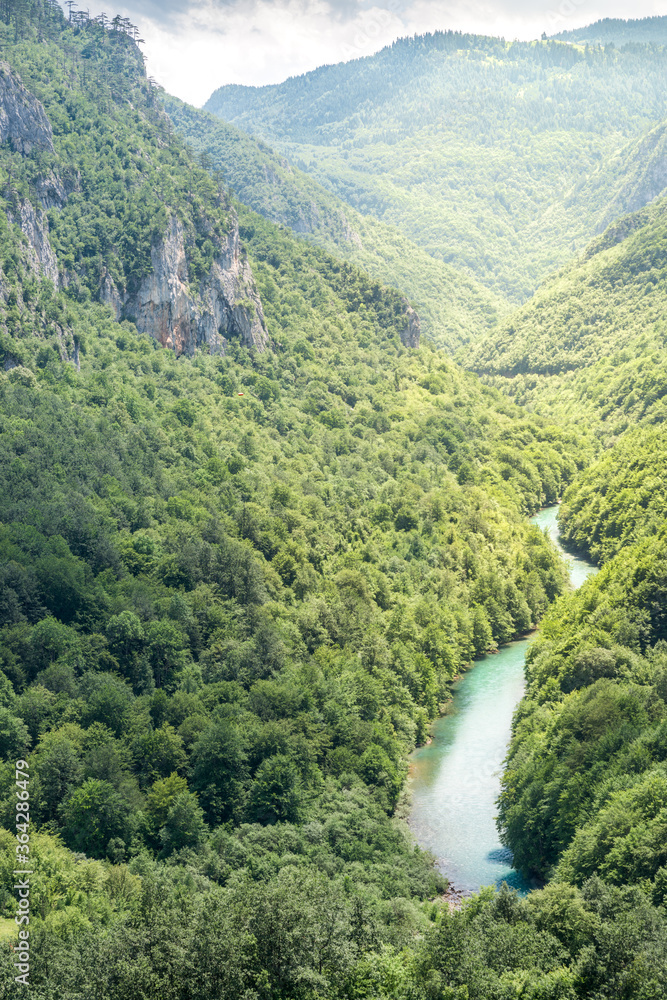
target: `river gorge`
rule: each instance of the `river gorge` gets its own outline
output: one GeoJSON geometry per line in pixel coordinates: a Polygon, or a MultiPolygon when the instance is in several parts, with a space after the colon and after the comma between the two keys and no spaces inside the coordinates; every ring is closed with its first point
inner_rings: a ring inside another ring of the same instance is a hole
{"type": "MultiPolygon", "coordinates": [[[[511,643],[477,661],[452,687],[452,701],[446,714],[434,724],[432,742],[418,750],[411,756],[409,785],[411,797],[409,824],[420,846],[432,852],[440,869],[455,889],[467,894],[487,885],[499,886],[503,881],[525,893],[532,887],[512,865],[512,852],[501,844],[495,822],[496,808],[503,764],[510,738],[513,713],[523,694],[525,657],[532,636],[511,643]]],[[[560,544],[557,520],[558,506],[552,506],[541,511],[530,520],[549,534],[566,562],[573,587],[578,589],[597,567],[566,552],[560,544]]]]}

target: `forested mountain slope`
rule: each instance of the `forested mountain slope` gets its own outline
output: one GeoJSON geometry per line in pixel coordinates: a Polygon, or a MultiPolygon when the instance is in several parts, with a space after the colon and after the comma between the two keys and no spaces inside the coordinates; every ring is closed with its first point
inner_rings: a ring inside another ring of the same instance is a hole
{"type": "MultiPolygon", "coordinates": [[[[501,997],[519,980],[535,995],[570,995],[607,951],[645,955],[665,937],[654,905],[600,886],[573,895],[586,926],[573,941],[556,920],[564,896],[544,895],[529,904],[487,893],[456,917],[434,900],[444,883],[392,816],[405,777],[405,753],[425,736],[454,675],[477,654],[530,629],[566,584],[556,552],[525,516],[559,495],[592,453],[586,437],[531,416],[418,340],[414,313],[401,294],[233,202],[170,129],[145,78],[138,50],[121,26],[66,21],[53,5],[36,2],[0,26],[9,131],[2,146],[0,454],[0,804],[2,985],[7,995],[72,1000],[96,996],[302,1000],[368,996],[501,997]],[[29,761],[32,883],[30,988],[14,984],[15,759],[29,761]]],[[[654,961],[644,979],[661,986],[666,970],[654,961]]]]}
{"type": "Polygon", "coordinates": [[[665,354],[667,200],[662,199],[635,214],[621,218],[587,248],[578,260],[543,285],[530,302],[516,312],[502,325],[494,339],[484,337],[462,357],[463,362],[536,412],[592,421],[605,440],[613,439],[637,421],[660,422],[664,420],[667,373],[665,354]]]}
{"type": "Polygon", "coordinates": [[[506,304],[469,275],[434,258],[395,227],[379,221],[371,215],[363,215],[275,153],[264,143],[206,112],[164,94],[163,104],[177,131],[201,157],[201,162],[214,171],[219,171],[241,201],[273,222],[287,226],[306,239],[361,267],[377,280],[397,287],[417,305],[424,335],[438,346],[453,350],[496,325],[499,315],[507,309],[506,304]]]}
{"type": "Polygon", "coordinates": [[[528,693],[517,712],[500,807],[501,830],[519,865],[561,883],[583,885],[593,876],[617,885],[637,885],[657,904],[664,904],[667,873],[665,826],[667,699],[667,590],[665,539],[664,472],[667,456],[664,423],[631,429],[565,494],[561,516],[565,536],[606,565],[575,594],[555,604],[543,622],[539,640],[531,647],[527,667],[528,693]]]}
{"type": "Polygon", "coordinates": [[[606,562],[625,548],[644,538],[659,534],[667,518],[667,438],[664,420],[629,430],[603,458],[578,478],[576,486],[569,490],[561,512],[567,539],[580,549],[586,549],[597,562],[606,562]]]}
{"type": "MultiPolygon", "coordinates": [[[[656,962],[651,988],[663,993],[665,944],[661,936],[667,881],[666,818],[667,632],[667,592],[664,501],[667,442],[665,435],[665,262],[667,203],[663,199],[614,222],[577,260],[543,285],[533,299],[508,319],[495,337],[482,339],[463,360],[533,411],[589,426],[607,450],[565,490],[560,517],[564,538],[604,565],[576,594],[562,596],[549,610],[527,657],[527,693],[516,713],[500,803],[499,828],[519,867],[551,882],[543,894],[533,894],[529,905],[541,906],[545,898],[570,899],[576,925],[585,936],[592,915],[583,911],[596,898],[596,919],[609,911],[611,886],[618,886],[617,900],[634,898],[637,906],[657,906],[663,917],[649,918],[651,946],[656,962]]],[[[600,958],[599,951],[590,964],[579,952],[572,996],[645,996],[647,970],[634,956],[600,958]]],[[[650,168],[650,143],[637,147],[636,166],[650,168]]],[[[571,925],[561,909],[557,926],[571,925]]],[[[654,148],[660,150],[661,130],[656,130],[654,148]]]]}
{"type": "Polygon", "coordinates": [[[497,333],[474,345],[467,354],[475,368],[486,373],[506,374],[558,374],[587,367],[628,344],[634,334],[645,333],[659,325],[665,309],[667,258],[665,252],[667,237],[667,198],[633,215],[624,217],[608,228],[604,234],[588,246],[582,256],[560,274],[546,282],[526,305],[514,313],[497,333]]]}
{"type": "MultiPolygon", "coordinates": [[[[557,374],[531,372],[533,401],[553,417],[532,414],[419,340],[418,319],[403,293],[240,204],[175,134],[147,79],[130,24],[65,18],[48,0],[7,4],[0,30],[0,197],[0,890],[0,990],[21,1000],[153,1000],[509,1000],[652,1000],[667,993],[665,806],[666,613],[661,384],[648,381],[661,363],[664,206],[659,202],[621,221],[515,320],[540,327],[534,342],[563,365],[557,374]],[[501,805],[502,830],[522,866],[554,880],[526,900],[485,889],[454,913],[440,897],[446,884],[395,816],[411,747],[424,740],[456,673],[482,652],[529,630],[546,613],[541,635],[531,647],[527,697],[517,715],[501,805]],[[15,983],[16,757],[29,762],[31,891],[30,986],[15,983]],[[563,493],[566,531],[607,565],[579,594],[567,596],[564,569],[549,541],[525,517],[563,493]],[[563,327],[580,336],[579,300],[610,309],[572,363],[589,367],[569,376],[563,327]],[[612,440],[637,423],[596,465],[593,432],[612,440]],[[572,379],[565,404],[551,390],[556,379],[572,379]],[[557,324],[539,306],[553,294],[557,324]],[[561,419],[567,405],[583,430],[561,419]]],[[[273,154],[226,132],[240,148],[225,155],[239,178],[274,164],[273,154]]],[[[309,212],[297,202],[307,181],[284,167],[278,211],[309,212]]],[[[253,180],[247,187],[267,216],[275,193],[253,180]]],[[[567,47],[540,47],[547,79],[567,47]]],[[[315,202],[327,232],[338,233],[326,199],[315,202]]],[[[649,93],[650,75],[638,78],[637,94],[649,93]]]]}
{"type": "Polygon", "coordinates": [[[213,94],[205,108],[264,140],[358,210],[397,227],[435,258],[465,269],[489,287],[515,302],[526,298],[547,275],[561,265],[605,223],[608,203],[618,195],[619,171],[612,161],[666,116],[667,106],[663,84],[667,57],[664,49],[638,46],[624,50],[583,47],[553,41],[509,44],[497,39],[451,33],[440,33],[399,41],[374,56],[320,69],[269,88],[223,87],[213,94]]]}
{"type": "MultiPolygon", "coordinates": [[[[533,408],[552,414],[567,414],[593,427],[610,448],[564,494],[560,517],[564,538],[605,565],[599,574],[551,608],[527,657],[527,693],[516,713],[499,811],[500,832],[520,868],[552,881],[546,892],[580,886],[584,896],[605,884],[619,886],[617,899],[634,897],[638,906],[650,902],[664,914],[667,882],[666,824],[667,622],[664,480],[667,457],[665,422],[664,310],[656,305],[664,282],[663,205],[640,220],[646,224],[633,232],[633,217],[616,229],[630,234],[618,247],[609,233],[607,251],[602,240],[590,260],[548,290],[531,315],[544,336],[531,341],[539,356],[558,358],[563,346],[576,349],[581,312],[594,305],[603,312],[597,338],[589,331],[571,373],[538,376],[520,375],[506,381],[533,408]],[[646,280],[655,267],[656,287],[646,280]],[[586,367],[587,352],[598,358],[586,367]]],[[[581,965],[583,996],[642,996],[640,961],[628,951],[621,963],[610,957],[581,965]],[[609,986],[616,974],[626,977],[625,985],[609,986]]],[[[654,985],[658,995],[666,989],[657,970],[666,953],[664,940],[652,938],[651,948],[657,962],[654,985]]],[[[651,920],[650,938],[662,921],[651,920]]],[[[579,928],[588,921],[580,911],[579,928]]]]}
{"type": "Polygon", "coordinates": [[[665,535],[663,519],[657,532],[648,529],[639,543],[627,547],[573,596],[555,606],[543,624],[539,641],[531,649],[528,661],[528,693],[517,714],[501,804],[501,826],[520,866],[578,886],[594,875],[619,885],[640,884],[655,901],[663,901],[665,881],[665,727],[667,715],[665,680],[665,535]]]}
{"type": "Polygon", "coordinates": [[[667,16],[656,16],[637,19],[623,19],[605,18],[585,27],[562,32],[552,37],[560,40],[575,43],[593,45],[611,45],[620,46],[636,44],[649,44],[661,46],[667,45],[667,16]]]}
{"type": "Polygon", "coordinates": [[[619,149],[597,168],[595,172],[578,185],[576,199],[584,203],[589,199],[597,204],[603,191],[607,203],[596,220],[596,229],[600,233],[624,215],[638,211],[667,192],[667,123],[662,121],[619,149]]]}
{"type": "MultiPolygon", "coordinates": [[[[6,214],[9,221],[17,223],[34,259],[34,279],[57,277],[58,288],[67,291],[67,299],[84,303],[91,299],[107,302],[116,319],[131,318],[139,329],[178,351],[192,354],[198,346],[219,352],[232,337],[262,351],[267,345],[266,327],[253,278],[241,252],[236,215],[226,195],[203,170],[188,171],[189,160],[179,144],[170,142],[170,124],[145,77],[141,54],[124,32],[105,29],[91,21],[84,38],[75,37],[66,51],[46,42],[37,46],[11,46],[11,67],[5,63],[3,74],[5,112],[14,108],[18,129],[25,127],[25,109],[38,98],[44,126],[26,157],[26,141],[10,137],[4,152],[6,214]]],[[[12,337],[18,320],[13,313],[6,332],[12,337]]],[[[50,18],[58,24],[58,12],[49,6],[50,18]]]]}

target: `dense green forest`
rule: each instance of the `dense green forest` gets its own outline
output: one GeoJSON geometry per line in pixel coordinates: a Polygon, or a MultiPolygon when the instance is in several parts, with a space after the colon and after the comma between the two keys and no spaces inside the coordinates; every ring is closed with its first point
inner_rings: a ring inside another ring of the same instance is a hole
{"type": "MultiPolygon", "coordinates": [[[[401,952],[436,920],[443,881],[393,816],[404,778],[406,751],[423,739],[455,673],[483,651],[531,628],[565,585],[556,553],[524,516],[558,495],[591,451],[579,435],[531,418],[427,346],[417,352],[403,344],[411,313],[404,297],[230,201],[170,130],[146,81],[136,48],[126,32],[90,24],[67,26],[54,12],[40,42],[27,21],[4,28],[3,50],[15,75],[7,84],[41,124],[27,153],[15,134],[2,149],[3,193],[2,568],[2,703],[3,935],[13,937],[14,759],[25,754],[31,774],[34,955],[29,996],[60,996],[271,996],[367,995],[390,981],[409,991],[422,975],[436,982],[437,941],[416,961],[401,952]],[[178,356],[99,302],[108,272],[121,291],[150,275],[154,244],[174,211],[184,226],[189,285],[200,282],[237,210],[244,249],[262,299],[269,339],[267,350],[232,341],[225,352],[178,356]],[[43,272],[51,259],[18,221],[36,219],[56,258],[59,290],[43,272]]],[[[483,955],[485,918],[471,911],[466,918],[478,938],[483,955]]],[[[545,949],[534,975],[553,976],[553,949],[545,949]]],[[[15,996],[10,951],[3,952],[8,992],[15,996]]],[[[489,979],[481,956],[474,975],[489,979]]]]}
{"type": "Polygon", "coordinates": [[[475,342],[465,355],[470,367],[486,374],[497,374],[509,377],[520,375],[556,375],[574,372],[578,373],[631,347],[632,341],[643,334],[645,341],[662,333],[665,312],[667,265],[664,248],[667,237],[667,199],[660,199],[636,214],[622,217],[586,248],[583,254],[560,274],[546,282],[524,307],[511,315],[497,332],[475,342]]]}
{"type": "Polygon", "coordinates": [[[271,221],[289,227],[300,236],[362,268],[375,279],[398,288],[411,298],[419,311],[423,333],[432,342],[451,351],[471,341],[482,330],[495,328],[499,317],[507,308],[503,301],[470,276],[432,256],[394,227],[359,212],[274,152],[264,143],[206,112],[193,107],[165,94],[161,100],[177,131],[200,156],[200,162],[215,172],[220,172],[239,200],[271,221]]]}
{"type": "Polygon", "coordinates": [[[665,223],[667,203],[663,198],[637,213],[622,218],[588,246],[579,259],[544,284],[532,300],[500,325],[496,339],[483,336],[459,359],[530,410],[554,418],[588,422],[604,443],[612,443],[637,423],[660,424],[664,421],[667,372],[665,361],[665,223]]]}
{"type": "MultiPolygon", "coordinates": [[[[363,213],[396,227],[433,257],[467,271],[498,294],[515,302],[525,300],[542,280],[572,257],[609,219],[608,207],[632,181],[625,167],[633,158],[636,143],[667,115],[663,83],[667,53],[660,46],[598,47],[557,42],[507,43],[500,39],[443,32],[398,41],[374,56],[319,69],[271,87],[222,87],[211,96],[205,108],[275,147],[281,154],[363,213]]],[[[636,190],[640,202],[626,205],[624,211],[640,208],[665,188],[664,171],[643,178],[636,190]]]]}
{"type": "MultiPolygon", "coordinates": [[[[546,282],[528,303],[502,322],[495,335],[482,337],[459,359],[532,412],[553,420],[574,422],[590,427],[604,451],[565,492],[560,515],[563,538],[604,567],[575,594],[561,598],[547,613],[527,660],[527,695],[517,711],[500,804],[500,828],[518,866],[559,886],[585,887],[598,877],[608,885],[640,887],[645,899],[663,906],[666,865],[664,793],[665,663],[666,640],[664,471],[667,461],[665,434],[665,199],[616,220],[568,266],[546,282]]],[[[645,995],[637,985],[627,995],[645,995]]]]}
{"type": "MultiPolygon", "coordinates": [[[[666,617],[664,473],[667,457],[664,429],[664,317],[665,201],[659,201],[615,222],[570,265],[544,285],[530,302],[506,321],[494,339],[485,336],[461,359],[525,406],[527,412],[588,424],[606,450],[564,493],[560,517],[564,538],[604,567],[575,594],[562,597],[548,612],[527,658],[527,694],[516,713],[500,805],[500,830],[519,867],[550,881],[546,892],[588,893],[592,885],[616,886],[620,898],[636,897],[664,912],[667,863],[665,829],[666,617]]],[[[637,969],[645,959],[633,964],[633,985],[589,986],[582,996],[662,996],[664,985],[647,987],[637,969]]],[[[665,943],[655,938],[651,948],[659,962],[664,961],[665,943]]]]}
{"type": "Polygon", "coordinates": [[[561,32],[553,37],[563,41],[605,46],[609,45],[622,46],[636,44],[647,44],[664,46],[667,42],[667,16],[656,16],[637,19],[623,19],[605,18],[585,27],[561,32]]]}
{"type": "Polygon", "coordinates": [[[512,844],[517,864],[563,883],[581,885],[593,875],[617,885],[636,884],[656,903],[663,903],[667,856],[665,845],[665,756],[667,621],[665,615],[665,523],[658,488],[665,461],[664,434],[656,429],[631,431],[565,498],[563,512],[567,534],[605,560],[605,568],[576,594],[556,604],[542,624],[539,641],[531,647],[527,665],[528,695],[518,711],[501,804],[501,822],[507,842],[512,844]]]}
{"type": "MultiPolygon", "coordinates": [[[[667,644],[661,371],[665,234],[662,202],[621,220],[490,336],[493,299],[447,267],[391,264],[410,243],[332,197],[264,146],[167,97],[163,100],[146,76],[133,25],[121,18],[66,17],[48,0],[6,4],[0,30],[0,129],[0,920],[0,996],[22,1000],[514,1000],[655,1000],[667,992],[666,704],[667,644]],[[446,881],[403,823],[406,758],[450,698],[450,682],[478,656],[532,630],[539,622],[503,785],[499,822],[519,865],[548,883],[525,898],[490,887],[450,909],[446,881]],[[26,758],[30,779],[30,985],[15,982],[16,757],[26,758]],[[558,551],[526,516],[563,496],[562,527],[570,541],[605,565],[598,576],[572,595],[558,551]],[[441,275],[452,277],[429,314],[448,346],[479,339],[464,361],[486,371],[487,384],[422,338],[413,304],[441,275]]],[[[662,56],[642,51],[636,93],[648,101],[662,56]]],[[[620,124],[628,133],[664,113],[656,104],[620,124]]],[[[546,81],[566,47],[539,46],[546,81]]],[[[591,56],[593,80],[609,80],[611,54],[591,56]]],[[[620,184],[630,184],[641,159],[637,138],[620,184]]],[[[473,49],[499,53],[499,42],[476,40],[473,49]]],[[[511,55],[530,64],[529,46],[511,55]]]]}
{"type": "Polygon", "coordinates": [[[605,456],[577,480],[576,486],[569,490],[561,515],[564,520],[567,539],[580,549],[586,549],[598,562],[603,563],[640,539],[658,534],[666,519],[665,458],[667,451],[664,421],[629,430],[605,456]]]}
{"type": "Polygon", "coordinates": [[[580,885],[593,874],[615,884],[637,884],[656,902],[662,901],[666,868],[664,800],[659,789],[664,782],[665,656],[667,650],[664,479],[667,455],[664,427],[664,311],[656,307],[649,275],[655,276],[658,295],[664,287],[664,201],[638,215],[623,219],[590,248],[582,261],[545,288],[541,301],[518,316],[515,341],[504,362],[539,369],[548,354],[558,370],[572,357],[571,372],[532,380],[524,374],[505,380],[515,394],[521,380],[528,409],[584,414],[609,447],[565,493],[560,516],[565,539],[603,565],[601,573],[549,612],[527,662],[528,695],[518,711],[501,805],[501,825],[520,865],[560,882],[580,885]],[[597,324],[582,331],[581,317],[597,316],[597,324]]]}

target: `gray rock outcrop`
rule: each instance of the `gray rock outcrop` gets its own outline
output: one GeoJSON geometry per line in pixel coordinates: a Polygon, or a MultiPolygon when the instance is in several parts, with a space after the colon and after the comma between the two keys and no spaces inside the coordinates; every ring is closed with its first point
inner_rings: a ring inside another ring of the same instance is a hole
{"type": "Polygon", "coordinates": [[[36,188],[37,196],[44,210],[48,210],[54,208],[61,208],[65,205],[68,196],[68,192],[61,178],[56,175],[52,170],[46,175],[38,178],[36,182],[36,188]]]}
{"type": "Polygon", "coordinates": [[[22,251],[23,262],[36,277],[48,277],[58,288],[59,276],[57,260],[49,239],[49,228],[47,216],[41,209],[35,209],[31,202],[27,200],[23,200],[19,203],[17,211],[7,211],[7,218],[10,222],[18,225],[27,241],[22,251]]]}
{"type": "Polygon", "coordinates": [[[208,346],[212,353],[224,353],[231,339],[263,352],[268,345],[268,336],[261,303],[249,263],[242,258],[238,222],[234,217],[224,245],[220,246],[209,272],[196,287],[189,283],[187,259],[183,227],[179,219],[172,215],[166,233],[151,249],[152,272],[143,279],[137,291],[132,294],[123,294],[114,284],[109,273],[103,276],[100,293],[103,301],[110,305],[117,319],[130,319],[136,324],[138,331],[150,334],[163,346],[170,348],[178,354],[192,355],[197,348],[208,346]]]}
{"type": "Polygon", "coordinates": [[[407,308],[406,311],[406,325],[404,329],[400,334],[403,345],[407,347],[417,349],[420,345],[421,326],[419,315],[406,301],[407,308]]]}
{"type": "Polygon", "coordinates": [[[18,76],[14,74],[6,62],[0,60],[0,143],[9,141],[14,150],[23,154],[29,154],[33,149],[54,151],[52,128],[41,102],[27,91],[18,76]]]}
{"type": "Polygon", "coordinates": [[[48,219],[43,211],[35,209],[29,201],[25,200],[20,203],[18,217],[8,213],[8,218],[19,225],[28,242],[26,250],[26,262],[31,271],[37,276],[49,278],[58,288],[58,266],[56,257],[49,240],[49,232],[48,219]]]}
{"type": "Polygon", "coordinates": [[[622,164],[624,178],[622,184],[606,208],[601,218],[598,229],[602,230],[614,222],[621,216],[638,211],[659,197],[667,194],[667,121],[649,130],[636,145],[631,153],[622,164]]]}

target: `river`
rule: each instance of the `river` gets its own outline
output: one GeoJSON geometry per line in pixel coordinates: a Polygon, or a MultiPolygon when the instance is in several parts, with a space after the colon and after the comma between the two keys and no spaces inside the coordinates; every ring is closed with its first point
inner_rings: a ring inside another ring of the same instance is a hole
{"type": "MultiPolygon", "coordinates": [[[[505,881],[523,893],[532,888],[513,867],[511,851],[501,845],[495,823],[496,809],[503,763],[510,738],[513,712],[524,692],[524,664],[527,648],[532,638],[514,642],[481,659],[452,686],[453,699],[447,714],[434,724],[432,742],[411,755],[409,787],[412,801],[409,823],[419,845],[435,854],[439,868],[457,890],[469,892],[505,881]]],[[[560,545],[556,518],[559,507],[549,507],[530,520],[548,533],[566,561],[573,586],[578,587],[598,568],[565,552],[560,545]]]]}

